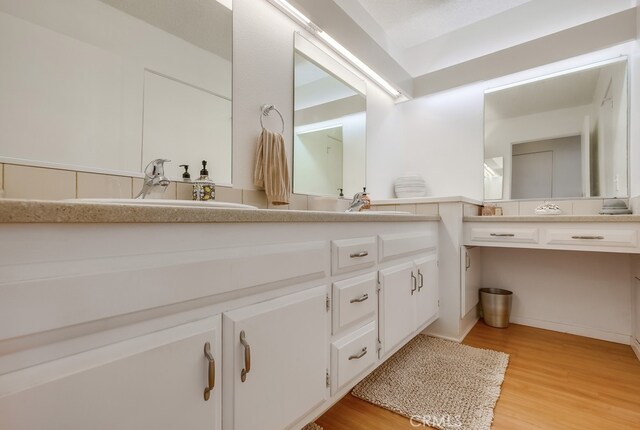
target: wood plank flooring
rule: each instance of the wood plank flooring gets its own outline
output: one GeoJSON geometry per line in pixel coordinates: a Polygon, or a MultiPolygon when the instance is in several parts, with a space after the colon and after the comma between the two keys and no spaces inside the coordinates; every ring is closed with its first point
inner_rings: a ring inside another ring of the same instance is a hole
{"type": "MultiPolygon", "coordinates": [[[[471,346],[502,351],[510,354],[510,361],[502,388],[502,392],[494,411],[493,430],[561,429],[640,429],[640,363],[629,346],[513,324],[508,329],[496,329],[479,322],[465,339],[463,343],[471,346]]],[[[315,421],[326,430],[393,430],[416,429],[406,418],[348,395],[315,421]]]]}

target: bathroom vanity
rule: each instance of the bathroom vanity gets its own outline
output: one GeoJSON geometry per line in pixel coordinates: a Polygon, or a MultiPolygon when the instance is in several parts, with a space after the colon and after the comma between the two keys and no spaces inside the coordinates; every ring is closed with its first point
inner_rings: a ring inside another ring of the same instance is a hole
{"type": "Polygon", "coordinates": [[[2,247],[0,279],[0,428],[99,429],[181,428],[200,429],[297,429],[314,419],[405,343],[438,318],[438,217],[391,214],[364,214],[145,206],[114,204],[14,201],[0,201],[2,247]]]}
{"type": "Polygon", "coordinates": [[[638,238],[640,231],[640,217],[636,215],[576,215],[552,216],[521,216],[487,217],[469,216],[464,218],[463,241],[467,252],[477,254],[483,249],[490,250],[481,256],[486,270],[495,272],[496,267],[501,267],[501,276],[486,276],[485,279],[513,280],[531,276],[530,271],[537,270],[558,275],[565,273],[563,285],[553,292],[543,283],[528,282],[527,286],[515,285],[520,289],[522,298],[521,315],[515,317],[516,322],[630,345],[640,359],[640,312],[638,307],[640,296],[640,245],[638,238]],[[523,312],[528,307],[538,309],[537,321],[525,320],[537,311],[523,312]],[[533,259],[555,259],[557,264],[537,264],[533,259]],[[546,312],[544,316],[537,307],[546,296],[546,312]],[[523,253],[507,258],[500,248],[509,250],[512,254],[523,253]],[[533,258],[525,262],[517,262],[521,256],[533,258]],[[532,254],[528,249],[546,251],[541,254],[532,254]],[[525,270],[521,277],[514,276],[514,271],[525,270]],[[564,263],[568,266],[561,270],[559,265],[564,263]]]}

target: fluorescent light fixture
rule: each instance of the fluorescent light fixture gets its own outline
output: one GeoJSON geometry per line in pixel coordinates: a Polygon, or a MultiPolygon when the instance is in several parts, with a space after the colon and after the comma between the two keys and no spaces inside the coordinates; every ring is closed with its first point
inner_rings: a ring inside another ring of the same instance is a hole
{"type": "Polygon", "coordinates": [[[277,6],[278,6],[294,18],[306,25],[310,25],[312,21],[285,0],[269,0],[277,6]]]}
{"type": "Polygon", "coordinates": [[[625,56],[594,63],[592,63],[574,68],[540,76],[522,81],[520,81],[505,85],[485,90],[485,94],[487,94],[526,84],[532,83],[551,78],[565,75],[602,66],[626,60],[626,56],[625,56]]]}
{"type": "Polygon", "coordinates": [[[268,0],[290,16],[304,25],[313,32],[330,47],[355,67],[376,83],[395,98],[399,98],[402,94],[388,82],[359,59],[327,33],[321,29],[302,13],[285,0],[268,0]]]}
{"type": "Polygon", "coordinates": [[[328,34],[324,31],[320,30],[317,35],[348,61],[374,81],[395,98],[400,97],[400,92],[374,71],[328,34]]]}

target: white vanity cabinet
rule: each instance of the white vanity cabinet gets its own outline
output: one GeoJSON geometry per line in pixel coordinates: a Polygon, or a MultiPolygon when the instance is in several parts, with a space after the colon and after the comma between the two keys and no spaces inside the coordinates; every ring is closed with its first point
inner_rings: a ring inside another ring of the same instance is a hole
{"type": "Polygon", "coordinates": [[[384,354],[387,355],[411,335],[422,329],[437,318],[439,309],[437,230],[412,235],[400,234],[380,235],[380,259],[390,260],[403,258],[404,262],[386,267],[379,271],[380,295],[379,299],[380,329],[380,339],[384,354]]]}
{"type": "Polygon", "coordinates": [[[327,287],[320,286],[224,313],[224,412],[224,430],[281,430],[287,428],[327,400],[327,324],[328,320],[327,301],[327,287]]]}
{"type": "MultiPolygon", "coordinates": [[[[373,215],[363,215],[363,222],[255,223],[43,224],[0,225],[0,366],[0,429],[103,430],[121,429],[296,430],[313,421],[382,361],[378,351],[385,332],[394,333],[393,347],[399,347],[437,315],[437,221],[402,217],[395,223],[373,215]],[[408,270],[401,277],[390,276],[406,264],[408,270]],[[416,278],[413,296],[410,291],[412,271],[416,278]],[[413,316],[408,326],[402,318],[413,316]],[[211,385],[208,400],[204,390],[211,385]],[[408,304],[396,302],[402,297],[408,304]]],[[[270,218],[275,211],[265,211],[270,218]]]]}
{"type": "Polygon", "coordinates": [[[15,430],[47,429],[52,430],[133,430],[146,429],[169,430],[188,428],[192,430],[221,430],[221,338],[220,315],[156,332],[24,369],[0,376],[0,429],[15,430]],[[210,388],[209,395],[205,401],[205,390],[210,388]],[[205,356],[205,344],[208,352],[205,356]]]}

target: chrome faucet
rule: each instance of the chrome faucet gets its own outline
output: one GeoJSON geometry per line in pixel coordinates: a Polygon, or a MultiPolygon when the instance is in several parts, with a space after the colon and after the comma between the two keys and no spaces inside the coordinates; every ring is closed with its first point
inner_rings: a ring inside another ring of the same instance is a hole
{"type": "Polygon", "coordinates": [[[170,181],[164,174],[164,163],[172,161],[165,159],[155,159],[147,165],[144,172],[145,176],[143,186],[141,190],[135,199],[143,199],[151,193],[156,191],[163,192],[170,183],[170,181]]]}
{"type": "Polygon", "coordinates": [[[364,192],[359,192],[355,194],[351,202],[349,208],[344,212],[356,212],[360,211],[362,207],[366,204],[366,202],[363,198],[367,193],[363,191],[364,192]]]}

